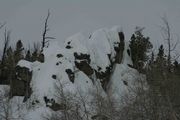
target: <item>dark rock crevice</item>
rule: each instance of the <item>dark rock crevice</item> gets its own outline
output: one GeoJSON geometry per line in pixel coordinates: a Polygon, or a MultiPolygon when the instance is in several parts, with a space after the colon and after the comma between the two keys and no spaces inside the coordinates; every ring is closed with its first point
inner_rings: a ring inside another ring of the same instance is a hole
{"type": "Polygon", "coordinates": [[[111,78],[112,73],[114,72],[114,68],[116,63],[121,64],[122,62],[124,49],[125,47],[125,37],[123,32],[119,32],[119,42],[117,43],[113,43],[117,45],[114,46],[114,50],[116,51],[115,61],[112,61],[110,57],[112,55],[108,55],[111,65],[106,67],[106,71],[104,72],[100,72],[101,68],[99,66],[98,71],[96,71],[96,74],[97,78],[101,80],[101,84],[103,88],[106,92],[107,88],[107,86],[111,78]]]}
{"type": "Polygon", "coordinates": [[[12,82],[11,84],[10,82],[11,90],[10,88],[11,97],[16,96],[24,96],[24,98],[23,102],[24,102],[30,97],[32,93],[32,88],[31,90],[30,84],[32,76],[32,72],[28,70],[30,69],[24,67],[16,66],[16,73],[15,78],[12,82]]]}
{"type": "Polygon", "coordinates": [[[75,76],[73,71],[70,69],[66,69],[65,72],[66,72],[68,76],[70,81],[73,83],[74,83],[75,76]]]}
{"type": "Polygon", "coordinates": [[[118,36],[119,34],[120,44],[119,42],[117,47],[114,47],[115,52],[116,50],[115,63],[119,63],[119,65],[122,61],[123,55],[125,44],[125,37],[123,32],[119,32],[118,36]]]}

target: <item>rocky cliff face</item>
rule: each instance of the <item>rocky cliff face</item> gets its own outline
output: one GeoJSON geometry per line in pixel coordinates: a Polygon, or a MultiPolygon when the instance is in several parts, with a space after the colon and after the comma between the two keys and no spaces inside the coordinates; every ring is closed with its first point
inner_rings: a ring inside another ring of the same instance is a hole
{"type": "MultiPolygon", "coordinates": [[[[106,97],[107,95],[112,97],[117,100],[120,100],[123,94],[128,94],[128,88],[133,86],[135,80],[134,76],[140,77],[138,73],[135,69],[130,68],[128,65],[132,65],[132,63],[129,51],[129,43],[125,39],[124,34],[115,27],[111,29],[102,29],[95,31],[89,38],[81,34],[77,34],[73,36],[68,38],[64,43],[64,45],[60,45],[59,41],[50,41],[48,46],[45,47],[43,51],[43,61],[39,62],[30,62],[23,60],[20,61],[17,66],[21,68],[27,68],[31,74],[28,74],[28,78],[31,78],[31,80],[26,80],[29,87],[24,94],[33,105],[43,106],[44,105],[56,111],[61,109],[65,107],[59,99],[58,94],[58,90],[75,95],[79,94],[79,95],[84,97],[88,95],[88,101],[93,100],[91,93],[95,93],[98,89],[100,95],[106,97]],[[32,89],[32,94],[29,93],[28,89],[32,89]]],[[[23,75],[16,77],[20,80],[24,79],[23,75]]],[[[19,69],[19,75],[23,69],[19,69]]]]}

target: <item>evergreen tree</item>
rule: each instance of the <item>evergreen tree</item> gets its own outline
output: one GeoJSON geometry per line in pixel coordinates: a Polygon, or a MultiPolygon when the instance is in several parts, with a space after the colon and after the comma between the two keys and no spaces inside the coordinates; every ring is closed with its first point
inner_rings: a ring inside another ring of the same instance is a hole
{"type": "Polygon", "coordinates": [[[38,60],[38,51],[36,49],[32,54],[32,61],[34,61],[38,60]]]}
{"type": "Polygon", "coordinates": [[[143,36],[142,32],[144,28],[137,27],[134,34],[132,35],[130,43],[131,55],[133,63],[133,66],[137,69],[142,69],[143,63],[148,60],[147,52],[149,52],[150,48],[151,50],[153,46],[152,45],[150,41],[149,42],[149,37],[144,37],[144,34],[143,36]]]}
{"type": "Polygon", "coordinates": [[[162,45],[160,45],[159,49],[155,62],[155,67],[157,68],[154,68],[159,70],[160,71],[156,74],[160,74],[158,75],[164,76],[162,75],[161,75],[164,71],[164,75],[166,73],[167,75],[166,71],[167,73],[167,62],[166,55],[164,53],[164,46],[162,45]]]}
{"type": "Polygon", "coordinates": [[[12,48],[10,46],[8,49],[7,47],[6,58],[5,57],[4,62],[3,67],[1,73],[1,78],[3,79],[2,84],[9,84],[11,80],[13,77],[12,78],[13,74],[13,71],[15,67],[14,61],[14,57],[12,48]]]}
{"type": "Polygon", "coordinates": [[[25,57],[25,60],[30,61],[31,61],[31,55],[30,50],[28,50],[25,57]]]}
{"type": "Polygon", "coordinates": [[[158,56],[159,57],[161,58],[164,57],[164,49],[162,44],[159,49],[158,56]]]}
{"type": "Polygon", "coordinates": [[[152,52],[150,61],[150,65],[152,65],[154,62],[154,52],[152,52]]]}
{"type": "Polygon", "coordinates": [[[7,73],[8,79],[8,84],[10,84],[10,95],[11,97],[12,89],[11,91],[12,87],[13,85],[14,87],[13,80],[15,80],[15,72],[16,74],[15,67],[16,65],[14,57],[14,52],[10,46],[7,51],[7,56],[6,65],[8,69],[7,73]]]}
{"type": "Polygon", "coordinates": [[[21,41],[22,40],[18,40],[16,44],[16,51],[15,49],[14,55],[15,63],[18,63],[18,61],[24,58],[23,53],[24,47],[23,49],[23,45],[21,41]]]}

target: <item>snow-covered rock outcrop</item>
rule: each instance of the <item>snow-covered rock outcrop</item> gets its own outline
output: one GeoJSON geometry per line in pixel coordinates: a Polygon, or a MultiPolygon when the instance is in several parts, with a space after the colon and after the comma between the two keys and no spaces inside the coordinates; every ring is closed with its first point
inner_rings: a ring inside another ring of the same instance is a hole
{"type": "MultiPolygon", "coordinates": [[[[127,51],[129,51],[129,45],[128,41],[124,40],[124,36],[119,36],[122,35],[117,27],[110,29],[100,29],[94,32],[91,36],[87,37],[80,33],[68,38],[62,46],[58,41],[53,40],[49,42],[48,46],[44,48],[43,52],[44,58],[44,62],[30,62],[23,60],[19,61],[18,66],[28,68],[32,73],[32,78],[30,83],[30,87],[32,91],[31,95],[27,102],[29,102],[35,106],[35,108],[28,110],[30,111],[26,114],[27,119],[31,119],[27,116],[34,116],[38,115],[42,112],[52,110],[47,107],[49,107],[55,110],[60,110],[52,107],[55,104],[61,106],[61,102],[63,102],[59,99],[58,92],[62,92],[65,94],[71,94],[75,96],[79,96],[84,97],[89,101],[93,100],[91,93],[94,93],[98,91],[100,95],[106,98],[107,94],[110,94],[111,97],[119,101],[124,94],[128,94],[128,88],[133,86],[136,77],[139,77],[139,73],[134,69],[129,67],[132,63],[130,55],[127,51]],[[119,48],[123,45],[123,49],[119,48]],[[118,58],[121,56],[123,58],[118,58]]],[[[86,108],[91,109],[91,105],[86,108]]]]}

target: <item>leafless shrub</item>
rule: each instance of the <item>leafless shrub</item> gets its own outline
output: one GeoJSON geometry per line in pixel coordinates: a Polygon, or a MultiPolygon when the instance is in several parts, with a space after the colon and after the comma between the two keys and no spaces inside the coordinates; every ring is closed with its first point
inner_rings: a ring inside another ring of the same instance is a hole
{"type": "MultiPolygon", "coordinates": [[[[141,85],[130,90],[133,90],[135,94],[133,101],[126,103],[126,106],[122,108],[120,112],[121,116],[120,119],[123,120],[157,120],[168,119],[172,119],[172,116],[170,112],[170,108],[167,102],[164,98],[165,98],[162,94],[155,89],[150,87],[147,89],[143,89],[146,88],[146,84],[144,83],[142,79],[137,79],[136,81],[141,85]]],[[[126,96],[125,95],[123,99],[125,103],[127,101],[130,99],[126,96]]]]}
{"type": "Polygon", "coordinates": [[[23,115],[21,110],[22,108],[22,101],[18,100],[20,99],[15,99],[13,102],[11,97],[10,99],[9,92],[9,88],[5,87],[3,87],[3,91],[0,91],[0,109],[1,107],[0,112],[0,120],[23,120],[23,115]]]}

